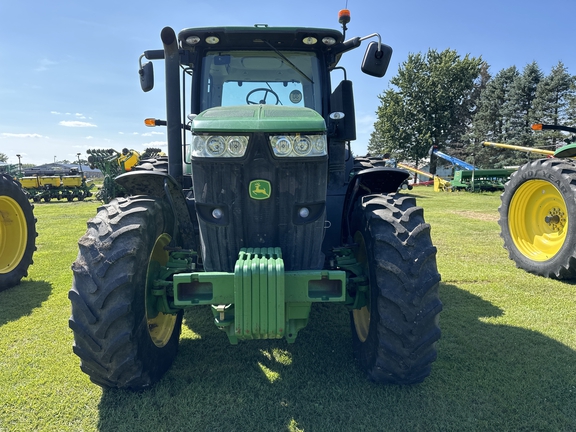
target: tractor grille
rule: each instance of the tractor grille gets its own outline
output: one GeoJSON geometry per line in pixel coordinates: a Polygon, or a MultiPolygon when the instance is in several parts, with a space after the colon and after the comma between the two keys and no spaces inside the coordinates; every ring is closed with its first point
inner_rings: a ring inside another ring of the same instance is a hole
{"type": "Polygon", "coordinates": [[[209,158],[194,158],[192,162],[193,189],[201,236],[201,253],[206,271],[221,271],[232,272],[240,249],[247,248],[281,247],[286,271],[316,269],[322,268],[324,259],[321,249],[324,231],[327,172],[327,157],[303,158],[273,158],[267,134],[253,134],[250,139],[247,153],[244,158],[213,159],[209,158]]]}

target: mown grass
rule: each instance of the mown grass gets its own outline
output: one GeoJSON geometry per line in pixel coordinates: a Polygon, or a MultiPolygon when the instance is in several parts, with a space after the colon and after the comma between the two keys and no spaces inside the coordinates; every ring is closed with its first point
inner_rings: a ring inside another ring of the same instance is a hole
{"type": "Polygon", "coordinates": [[[77,253],[76,241],[84,233],[86,220],[95,214],[97,202],[36,204],[35,214],[38,219],[38,249],[28,278],[16,288],[0,293],[0,431],[285,431],[356,431],[403,430],[407,431],[576,430],[576,288],[573,284],[536,277],[515,268],[501,245],[497,220],[498,194],[434,193],[429,189],[415,189],[410,193],[416,196],[432,229],[433,240],[438,249],[438,266],[442,275],[441,296],[445,308],[441,315],[442,338],[431,376],[422,384],[410,387],[380,386],[368,382],[353,363],[347,310],[340,305],[317,305],[313,309],[309,326],[302,330],[295,344],[289,345],[282,341],[241,342],[237,347],[229,345],[226,337],[211,324],[211,313],[206,307],[187,311],[179,355],[169,373],[152,389],[139,393],[103,390],[92,384],[79,369],[77,357],[71,351],[72,335],[67,325],[70,306],[66,295],[71,283],[70,266],[77,253]]]}

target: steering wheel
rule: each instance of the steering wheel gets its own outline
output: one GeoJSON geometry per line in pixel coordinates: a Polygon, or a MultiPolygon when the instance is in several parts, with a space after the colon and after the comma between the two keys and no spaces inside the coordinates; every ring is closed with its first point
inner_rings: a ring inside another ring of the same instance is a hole
{"type": "Polygon", "coordinates": [[[280,101],[279,102],[279,97],[277,93],[270,89],[266,88],[256,88],[248,93],[246,97],[246,103],[249,104],[266,104],[266,100],[268,96],[268,94],[272,94],[276,99],[274,105],[278,105],[280,101]],[[262,97],[259,102],[257,102],[250,100],[251,95],[257,92],[264,92],[263,96],[262,97]]]}

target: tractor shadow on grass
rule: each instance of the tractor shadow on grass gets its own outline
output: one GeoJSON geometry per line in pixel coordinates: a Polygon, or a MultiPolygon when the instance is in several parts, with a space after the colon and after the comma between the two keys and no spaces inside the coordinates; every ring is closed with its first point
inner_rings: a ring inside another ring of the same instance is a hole
{"type": "Polygon", "coordinates": [[[213,326],[209,308],[191,309],[185,316],[185,330],[176,362],[164,378],[151,389],[144,392],[104,391],[100,404],[100,430],[280,431],[289,430],[321,431],[380,430],[571,430],[576,424],[576,351],[540,333],[497,323],[504,311],[476,295],[452,285],[441,284],[441,296],[444,306],[440,321],[443,334],[438,346],[438,359],[433,366],[431,376],[421,384],[413,386],[382,386],[369,382],[354,364],[351,348],[351,336],[347,310],[340,305],[318,304],[313,307],[308,327],[301,331],[295,343],[290,345],[282,340],[241,342],[236,346],[230,346],[225,335],[213,326]],[[188,329],[193,329],[196,339],[191,339],[188,329]]]}
{"type": "Polygon", "coordinates": [[[23,280],[20,284],[0,292],[0,326],[30,314],[33,310],[39,307],[47,300],[50,295],[52,290],[52,286],[49,282],[43,281],[31,281],[23,280]]]}

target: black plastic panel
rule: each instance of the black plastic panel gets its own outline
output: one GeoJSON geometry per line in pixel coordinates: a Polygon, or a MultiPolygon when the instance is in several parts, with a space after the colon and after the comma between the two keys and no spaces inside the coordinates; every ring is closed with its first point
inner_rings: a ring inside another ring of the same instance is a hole
{"type": "Polygon", "coordinates": [[[232,271],[240,249],[244,247],[281,247],[286,270],[322,269],[324,258],[321,249],[324,233],[327,180],[327,158],[273,158],[266,134],[258,134],[251,137],[247,155],[241,159],[224,158],[220,159],[193,158],[193,184],[200,229],[204,266],[207,271],[232,271]],[[268,199],[256,200],[249,197],[249,183],[258,179],[270,182],[272,190],[268,199]],[[298,210],[301,206],[309,209],[310,217],[298,218],[298,210]],[[215,207],[226,213],[217,220],[212,217],[212,211],[215,207]]]}

